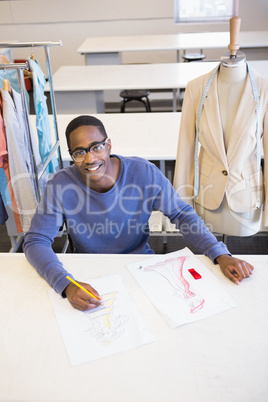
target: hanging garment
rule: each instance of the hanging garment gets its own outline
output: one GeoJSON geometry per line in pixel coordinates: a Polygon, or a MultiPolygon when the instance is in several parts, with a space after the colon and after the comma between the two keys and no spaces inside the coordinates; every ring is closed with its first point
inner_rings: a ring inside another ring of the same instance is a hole
{"type": "MultiPolygon", "coordinates": [[[[3,79],[7,79],[9,81],[12,88],[13,89],[17,92],[20,93],[20,89],[18,77],[18,73],[16,69],[9,69],[5,70],[1,70],[0,73],[0,88],[3,88],[3,79]]],[[[29,95],[27,91],[26,92],[26,97],[28,109],[29,111],[30,104],[29,95]]]]}
{"type": "MultiPolygon", "coordinates": [[[[1,191],[0,192],[0,224],[4,224],[8,218],[8,217],[7,213],[6,208],[3,201],[1,191]]],[[[3,169],[0,169],[0,182],[2,178],[3,177],[1,172],[3,172],[3,169]]]]}
{"type": "MultiPolygon", "coordinates": [[[[40,156],[36,139],[33,133],[33,130],[29,122],[30,131],[31,143],[32,148],[31,148],[28,140],[29,136],[28,131],[27,115],[24,108],[21,95],[14,90],[12,94],[14,103],[17,113],[17,117],[20,127],[23,132],[23,136],[28,147],[28,151],[26,155],[28,166],[31,162],[30,157],[31,152],[34,156],[37,169],[37,172],[40,172],[43,164],[40,156]]],[[[46,171],[39,181],[39,187],[40,195],[42,195],[46,186],[48,178],[46,171]]],[[[35,187],[34,181],[33,186],[35,187]]]]}
{"type": "Polygon", "coordinates": [[[3,202],[1,194],[0,195],[0,224],[4,224],[8,218],[8,216],[3,202]]]}
{"type": "Polygon", "coordinates": [[[4,205],[6,206],[10,204],[11,204],[11,197],[8,188],[7,178],[5,172],[3,168],[0,168],[0,192],[4,205]]]}
{"type": "MultiPolygon", "coordinates": [[[[258,195],[262,206],[265,192],[267,197],[268,181],[268,163],[264,167],[264,174],[265,184],[263,184],[263,176],[260,168],[257,168],[256,160],[257,156],[257,141],[256,137],[257,119],[256,107],[258,103],[254,98],[250,77],[247,76],[240,103],[231,129],[228,150],[225,149],[217,88],[217,74],[216,74],[205,99],[199,126],[199,141],[200,145],[199,160],[199,191],[194,203],[209,210],[214,211],[220,207],[225,197],[229,208],[235,213],[240,214],[257,210],[258,195]]],[[[175,171],[174,186],[183,199],[193,205],[194,191],[194,160],[196,129],[198,122],[198,114],[200,102],[205,87],[212,73],[212,71],[189,82],[186,89],[183,105],[178,148],[175,171]]],[[[264,159],[268,161],[268,80],[261,76],[253,68],[256,84],[259,90],[261,113],[260,119],[264,154],[264,159]]],[[[266,205],[264,212],[264,225],[268,226],[268,206],[266,205]]]]}
{"type": "Polygon", "coordinates": [[[20,217],[17,206],[13,189],[11,185],[9,167],[7,145],[6,140],[6,136],[2,114],[3,114],[2,105],[2,98],[0,95],[0,166],[1,170],[0,175],[0,192],[3,203],[6,209],[7,206],[12,204],[12,208],[16,225],[17,232],[20,233],[22,232],[22,227],[20,217]]]}
{"type": "MultiPolygon", "coordinates": [[[[25,126],[25,111],[23,111],[21,95],[14,90],[12,92],[13,99],[7,91],[1,90],[3,102],[3,115],[6,132],[8,153],[12,157],[9,157],[9,167],[11,182],[22,223],[23,232],[26,232],[29,228],[31,220],[37,205],[37,190],[36,185],[37,179],[34,173],[34,169],[31,163],[31,148],[29,142],[27,129],[25,126]]],[[[34,152],[35,157],[37,166],[41,164],[40,154],[38,157],[38,153],[34,152]]],[[[34,136],[31,135],[33,150],[34,151],[38,148],[37,147],[34,136]]],[[[43,178],[43,182],[40,187],[41,189],[45,186],[44,182],[46,178],[43,178]]]]}
{"type": "Polygon", "coordinates": [[[1,70],[0,73],[0,86],[2,89],[3,85],[3,78],[8,79],[13,89],[17,91],[15,92],[20,92],[20,90],[18,78],[18,74],[16,69],[9,69],[5,70],[1,70]]]}
{"type": "MultiPolygon", "coordinates": [[[[52,148],[51,138],[51,134],[46,98],[44,94],[44,90],[46,83],[46,78],[37,61],[30,58],[28,60],[30,68],[32,73],[33,87],[33,93],[34,105],[36,116],[36,125],[39,141],[39,151],[43,164],[49,155],[52,148]]],[[[53,173],[57,170],[58,164],[56,155],[54,155],[48,166],[48,172],[53,173]]]]}

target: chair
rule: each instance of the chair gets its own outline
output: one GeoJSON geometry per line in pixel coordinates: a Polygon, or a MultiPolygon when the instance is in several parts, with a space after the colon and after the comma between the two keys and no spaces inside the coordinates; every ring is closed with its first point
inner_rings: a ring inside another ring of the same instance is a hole
{"type": "Polygon", "coordinates": [[[194,53],[186,53],[185,49],[182,56],[184,62],[191,62],[202,61],[206,56],[203,52],[202,48],[201,50],[200,48],[200,52],[194,53]]]}
{"type": "Polygon", "coordinates": [[[151,112],[150,102],[148,97],[151,91],[147,90],[124,90],[120,92],[120,97],[124,98],[123,99],[121,107],[121,113],[125,113],[125,107],[126,103],[133,101],[137,101],[142,103],[145,105],[146,111],[147,112],[151,112]]]}

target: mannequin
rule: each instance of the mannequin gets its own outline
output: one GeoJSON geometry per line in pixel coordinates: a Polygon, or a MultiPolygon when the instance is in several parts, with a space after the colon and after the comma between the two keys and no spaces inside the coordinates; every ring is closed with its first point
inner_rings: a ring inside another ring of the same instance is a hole
{"type": "Polygon", "coordinates": [[[244,58],[232,68],[227,64],[221,63],[218,74],[218,92],[220,112],[225,144],[226,150],[228,149],[228,145],[229,141],[228,135],[230,134],[230,127],[232,126],[239,104],[244,88],[247,75],[247,68],[245,58],[244,58]]]}
{"type": "MultiPolygon", "coordinates": [[[[255,234],[262,228],[262,208],[256,207],[256,200],[261,192],[260,206],[262,205],[264,189],[260,168],[257,169],[256,148],[256,107],[257,103],[253,98],[253,93],[247,65],[245,55],[237,51],[238,45],[235,41],[235,49],[231,49],[231,43],[229,47],[231,54],[222,57],[221,62],[207,93],[198,126],[198,113],[202,96],[207,83],[211,77],[211,73],[199,77],[188,84],[186,90],[183,104],[181,124],[174,180],[174,186],[182,198],[192,205],[205,222],[211,231],[228,235],[241,236],[247,236],[255,234]],[[198,170],[199,184],[197,196],[193,189],[196,175],[196,168],[194,161],[196,127],[200,127],[198,139],[200,146],[198,170]]],[[[268,81],[254,72],[260,96],[262,114],[261,119],[264,143],[264,158],[268,151],[267,146],[268,125],[266,113],[268,102],[268,81]]],[[[265,220],[265,226],[268,226],[268,214],[266,209],[265,220]]],[[[267,171],[265,178],[267,187],[267,171]]]]}
{"type": "MultiPolygon", "coordinates": [[[[217,84],[219,105],[224,143],[226,152],[228,155],[228,147],[230,140],[230,133],[244,89],[247,76],[247,69],[246,60],[242,54],[238,61],[230,64],[226,62],[222,61],[219,70],[217,78],[217,84]]],[[[258,232],[261,228],[261,209],[258,209],[243,213],[238,213],[231,210],[225,196],[224,197],[220,207],[213,211],[196,204],[196,211],[209,226],[213,227],[214,232],[222,233],[227,235],[242,236],[249,236],[258,232]]]]}

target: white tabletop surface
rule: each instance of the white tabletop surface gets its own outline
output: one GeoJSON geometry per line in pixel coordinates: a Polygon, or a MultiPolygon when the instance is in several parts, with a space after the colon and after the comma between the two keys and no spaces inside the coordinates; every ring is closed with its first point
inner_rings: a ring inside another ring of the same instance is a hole
{"type": "MultiPolygon", "coordinates": [[[[80,92],[91,91],[130,89],[168,89],[185,88],[189,81],[214,69],[219,62],[200,62],[198,63],[171,63],[151,64],[129,65],[108,65],[62,66],[57,70],[53,76],[53,86],[55,92],[74,91],[80,92]]],[[[262,61],[250,61],[251,65],[264,76],[268,76],[268,60],[262,61]]]]}
{"type": "MultiPolygon", "coordinates": [[[[102,114],[91,114],[103,122],[107,133],[112,142],[112,152],[118,154],[125,156],[138,156],[150,160],[175,160],[176,156],[179,133],[181,115],[180,111],[176,113],[169,112],[165,113],[124,113],[102,114]]],[[[57,115],[57,123],[62,157],[63,161],[71,161],[67,146],[65,135],[65,131],[68,124],[72,119],[78,116],[78,114],[68,114],[64,115],[57,115]]],[[[49,116],[52,136],[54,134],[53,121],[53,116],[49,116]]],[[[35,115],[30,115],[30,119],[32,126],[35,131],[35,115]]]]}
{"type": "MultiPolygon", "coordinates": [[[[163,50],[171,50],[196,49],[200,48],[204,49],[211,48],[226,48],[228,51],[228,45],[230,42],[230,32],[204,32],[202,33],[184,33],[157,35],[116,36],[108,37],[89,37],[81,44],[77,50],[77,52],[82,54],[93,53],[104,53],[129,51],[127,52],[138,51],[163,50]]],[[[239,33],[239,42],[240,48],[268,47],[268,31],[261,31],[243,32],[243,31],[239,33]]]]}
{"type": "Polygon", "coordinates": [[[184,88],[189,81],[199,76],[212,70],[217,65],[217,61],[204,63],[168,63],[154,64],[124,65],[74,66],[62,66],[53,74],[53,83],[54,91],[86,91],[132,89],[163,89],[184,88]]]}
{"type": "Polygon", "coordinates": [[[48,294],[49,286],[36,272],[26,260],[23,254],[0,253],[0,326],[0,349],[1,353],[0,366],[1,379],[0,402],[86,402],[91,401],[108,402],[187,402],[263,402],[267,400],[268,390],[267,374],[268,370],[268,298],[267,294],[268,278],[268,256],[243,256],[256,267],[254,276],[237,286],[233,284],[205,257],[200,257],[220,279],[225,288],[240,304],[235,308],[201,321],[171,329],[149,300],[127,269],[127,264],[151,257],[140,255],[80,255],[71,254],[59,255],[66,269],[82,281],[92,278],[115,273],[120,275],[127,290],[133,299],[150,329],[156,335],[156,341],[142,347],[74,367],[70,365],[55,315],[48,294]]]}

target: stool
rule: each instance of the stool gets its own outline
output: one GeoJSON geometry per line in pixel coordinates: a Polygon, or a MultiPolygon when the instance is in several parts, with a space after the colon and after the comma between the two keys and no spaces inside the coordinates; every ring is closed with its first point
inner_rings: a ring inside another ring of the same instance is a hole
{"type": "Polygon", "coordinates": [[[120,97],[124,98],[123,99],[121,107],[121,113],[125,112],[125,104],[131,101],[137,101],[141,102],[145,105],[146,111],[147,112],[151,112],[151,109],[149,100],[148,95],[149,97],[150,91],[148,90],[124,90],[120,92],[120,97]]]}
{"type": "Polygon", "coordinates": [[[186,54],[185,49],[182,57],[184,60],[184,62],[189,62],[202,61],[206,56],[203,52],[202,48],[200,51],[200,53],[187,53],[186,54]]]}

